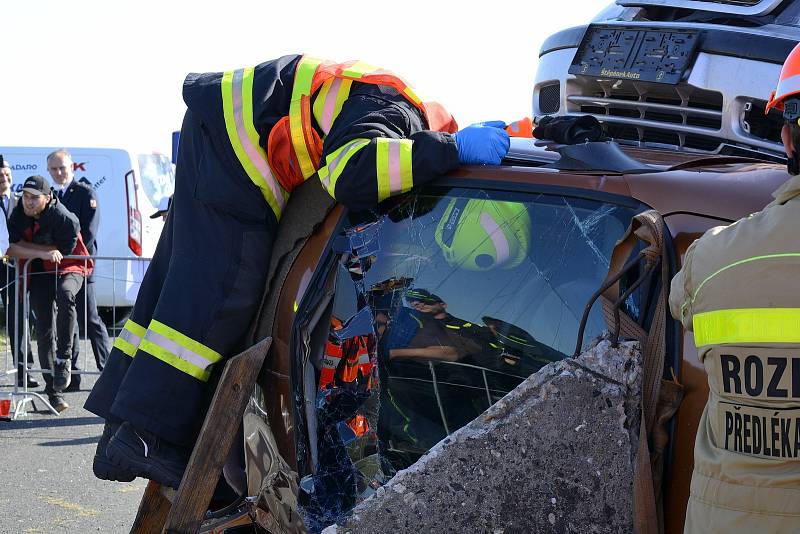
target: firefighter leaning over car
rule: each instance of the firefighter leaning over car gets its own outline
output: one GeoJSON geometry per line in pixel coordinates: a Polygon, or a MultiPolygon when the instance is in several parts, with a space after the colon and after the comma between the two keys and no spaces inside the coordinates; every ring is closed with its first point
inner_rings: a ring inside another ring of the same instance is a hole
{"type": "MultiPolygon", "coordinates": [[[[800,520],[800,320],[800,286],[797,281],[800,264],[800,177],[794,176],[773,194],[775,200],[761,211],[728,226],[711,229],[689,247],[681,270],[671,283],[670,306],[673,316],[692,332],[709,380],[709,397],[697,431],[692,480],[685,526],[686,533],[772,533],[796,531],[800,520]]],[[[787,123],[794,129],[800,116],[800,46],[791,53],[784,66],[778,89],[767,105],[783,111],[787,123]]],[[[787,143],[787,155],[792,158],[792,145],[787,143]]]]}
{"type": "Polygon", "coordinates": [[[393,74],[358,61],[341,64],[328,63],[306,56],[290,55],[249,68],[222,73],[192,74],[185,81],[183,92],[188,109],[182,126],[173,205],[130,319],[117,339],[108,363],[86,403],[86,408],[107,420],[94,458],[94,472],[100,478],[125,481],[141,476],[177,489],[224,360],[245,349],[247,329],[258,309],[277,225],[292,190],[315,174],[332,197],[353,209],[364,209],[431,180],[461,164],[499,164],[510,143],[501,123],[473,125],[456,133],[456,123],[443,108],[422,102],[410,87],[393,74]]]}

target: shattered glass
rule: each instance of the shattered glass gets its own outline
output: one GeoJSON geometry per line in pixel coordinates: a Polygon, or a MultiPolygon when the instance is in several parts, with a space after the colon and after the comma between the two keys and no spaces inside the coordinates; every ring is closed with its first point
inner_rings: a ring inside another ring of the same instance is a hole
{"type": "MultiPolygon", "coordinates": [[[[308,354],[296,360],[307,367],[298,375],[311,377],[314,385],[305,387],[305,409],[307,436],[299,438],[308,465],[300,465],[300,509],[309,530],[316,532],[337,521],[399,471],[411,465],[440,440],[471,421],[542,366],[572,354],[584,306],[606,276],[614,243],[622,236],[635,212],[632,208],[594,200],[550,194],[528,194],[452,188],[407,195],[384,204],[378,213],[352,214],[333,241],[335,292],[332,305],[327,304],[319,324],[328,331],[323,347],[307,347],[308,354]]],[[[606,329],[599,304],[591,310],[584,337],[586,343],[606,329]]],[[[637,292],[625,304],[636,320],[639,307],[637,292]]]]}

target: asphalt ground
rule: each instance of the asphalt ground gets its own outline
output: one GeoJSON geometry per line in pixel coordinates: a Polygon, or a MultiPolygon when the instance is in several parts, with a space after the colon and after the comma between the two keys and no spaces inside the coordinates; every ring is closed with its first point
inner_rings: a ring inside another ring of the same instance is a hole
{"type": "MultiPolygon", "coordinates": [[[[146,480],[137,479],[130,483],[109,482],[96,479],[92,472],[92,460],[103,426],[103,420],[82,408],[97,375],[82,375],[81,391],[64,394],[70,408],[58,416],[52,415],[37,398],[34,406],[28,404],[29,414],[9,422],[0,420],[0,533],[52,533],[69,532],[78,534],[94,532],[124,533],[129,531],[146,485],[146,480]]],[[[13,392],[12,377],[3,376],[0,366],[0,394],[13,392]]],[[[43,384],[41,376],[34,373],[33,378],[43,384]]],[[[92,361],[89,370],[97,371],[92,361]]],[[[81,362],[86,348],[82,347],[81,362]]],[[[42,392],[43,386],[33,391],[42,392]]]]}

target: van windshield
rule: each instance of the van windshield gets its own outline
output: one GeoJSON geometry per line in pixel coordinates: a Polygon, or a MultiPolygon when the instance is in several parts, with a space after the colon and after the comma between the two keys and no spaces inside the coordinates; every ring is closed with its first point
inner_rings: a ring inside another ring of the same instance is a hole
{"type": "Polygon", "coordinates": [[[173,194],[175,181],[173,167],[170,160],[167,156],[160,154],[140,154],[138,157],[141,181],[146,196],[153,207],[157,207],[162,199],[173,194]]]}

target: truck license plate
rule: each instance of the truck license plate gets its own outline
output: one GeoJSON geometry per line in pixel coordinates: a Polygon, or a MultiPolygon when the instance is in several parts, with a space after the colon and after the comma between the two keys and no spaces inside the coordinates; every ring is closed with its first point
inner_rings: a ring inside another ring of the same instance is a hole
{"type": "Polygon", "coordinates": [[[633,29],[625,27],[590,26],[585,35],[569,69],[570,74],[582,75],[601,78],[676,84],[681,80],[694,55],[699,39],[699,32],[685,30],[667,31],[651,29],[633,29]]]}

